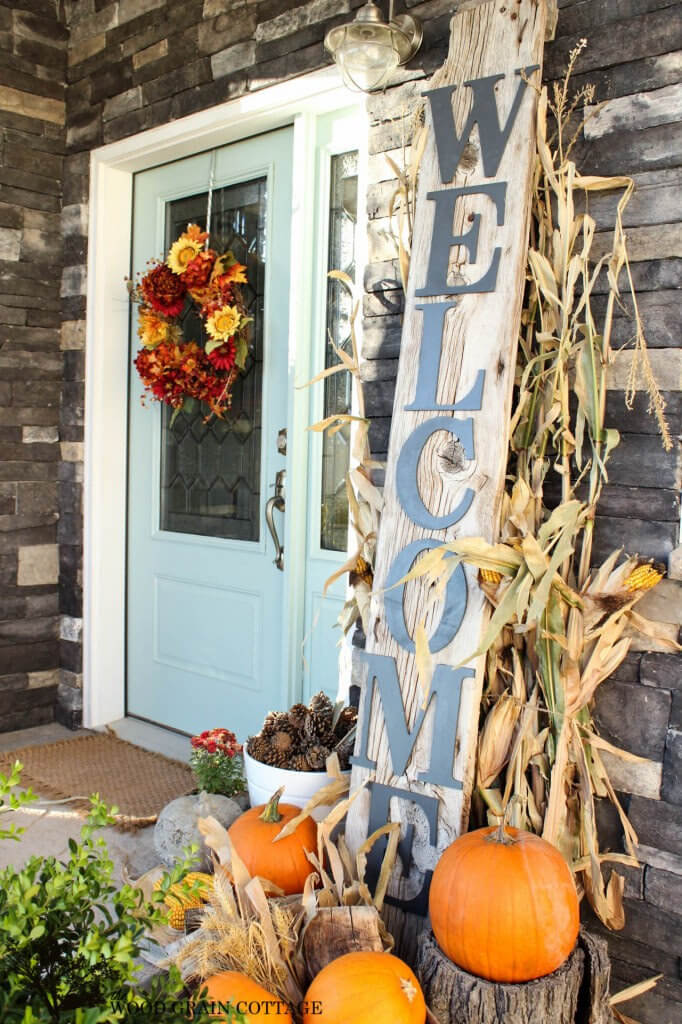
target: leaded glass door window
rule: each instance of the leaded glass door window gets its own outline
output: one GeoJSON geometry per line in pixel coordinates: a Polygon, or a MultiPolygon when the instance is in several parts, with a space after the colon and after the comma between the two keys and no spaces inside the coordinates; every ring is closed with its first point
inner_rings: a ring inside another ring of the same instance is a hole
{"type": "MultiPolygon", "coordinates": [[[[190,399],[176,416],[166,405],[162,409],[160,502],[160,529],[169,531],[247,541],[260,540],[263,343],[263,311],[266,257],[266,228],[267,180],[262,178],[217,189],[212,193],[210,246],[220,253],[230,249],[238,261],[246,266],[248,283],[241,288],[251,318],[250,350],[245,372],[240,374],[234,386],[232,406],[224,420],[213,416],[207,421],[206,408],[190,399]]],[[[202,193],[166,204],[166,250],[191,222],[206,230],[208,193],[202,193]]],[[[203,346],[207,340],[204,326],[188,301],[182,320],[184,337],[203,346]]]]}
{"type": "MultiPolygon", "coordinates": [[[[319,119],[317,130],[317,194],[313,253],[314,279],[310,378],[340,364],[339,351],[352,354],[351,321],[354,299],[342,281],[328,276],[330,271],[340,271],[355,282],[362,161],[354,143],[363,132],[363,116],[351,107],[341,113],[319,119]]],[[[338,663],[342,634],[338,623],[346,602],[347,575],[338,573],[358,539],[350,537],[347,477],[350,468],[351,426],[346,422],[341,429],[311,434],[309,444],[309,482],[304,641],[303,650],[305,661],[304,694],[310,696],[321,688],[335,698],[340,679],[348,678],[338,663]]],[[[346,370],[329,374],[310,388],[309,423],[353,413],[352,375],[346,370]]]]}

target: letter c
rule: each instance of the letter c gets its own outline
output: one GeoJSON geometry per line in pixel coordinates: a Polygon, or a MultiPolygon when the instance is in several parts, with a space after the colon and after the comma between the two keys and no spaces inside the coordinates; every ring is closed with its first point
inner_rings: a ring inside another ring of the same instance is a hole
{"type": "Polygon", "coordinates": [[[407,516],[416,524],[432,530],[438,530],[448,528],[460,520],[470,508],[475,495],[473,490],[468,488],[459,504],[449,514],[442,516],[434,516],[426,507],[419,493],[417,479],[418,464],[423,448],[430,437],[439,430],[445,430],[461,443],[468,460],[474,460],[473,420],[469,418],[462,420],[442,416],[432,418],[418,425],[408,437],[399,455],[396,471],[396,490],[401,505],[407,516]]]}

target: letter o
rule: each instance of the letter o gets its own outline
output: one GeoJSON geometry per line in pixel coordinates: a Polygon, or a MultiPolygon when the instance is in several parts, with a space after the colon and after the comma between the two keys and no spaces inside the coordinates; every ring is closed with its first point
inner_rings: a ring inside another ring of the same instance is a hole
{"type": "MultiPolygon", "coordinates": [[[[408,632],[404,617],[403,598],[406,584],[394,586],[409,572],[417,557],[424,551],[440,546],[440,542],[434,539],[419,539],[409,544],[398,553],[391,566],[387,575],[384,601],[387,624],[394,639],[404,649],[414,653],[416,645],[408,632]]],[[[440,621],[429,643],[430,651],[435,652],[440,651],[450,643],[459,630],[466,610],[468,591],[463,565],[459,564],[448,581],[443,609],[440,621]]]]}

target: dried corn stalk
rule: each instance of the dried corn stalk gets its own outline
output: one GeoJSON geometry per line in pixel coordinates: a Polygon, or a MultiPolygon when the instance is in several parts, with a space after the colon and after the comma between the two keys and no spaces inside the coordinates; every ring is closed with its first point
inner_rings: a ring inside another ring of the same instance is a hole
{"type": "Polygon", "coordinates": [[[599,569],[590,569],[594,521],[611,451],[619,442],[618,432],[605,426],[606,377],[612,357],[610,338],[619,277],[623,270],[635,309],[635,365],[641,367],[665,448],[672,446],[661,396],[652,375],[629,268],[622,214],[634,187],[630,177],[582,177],[570,157],[581,127],[573,128],[577,106],[593,99],[591,86],[569,99],[569,79],[584,42],[572,53],[565,81],[554,88],[552,100],[543,88],[538,102],[537,147],[527,293],[520,339],[508,469],[509,488],[503,502],[498,543],[491,544],[479,538],[457,540],[426,553],[406,578],[427,575],[439,595],[460,560],[478,567],[480,584],[491,604],[491,617],[478,648],[470,653],[487,657],[478,754],[477,794],[479,809],[495,822],[513,798],[512,824],[533,830],[559,847],[573,866],[587,898],[602,921],[611,928],[623,928],[623,878],[613,869],[607,882],[601,871],[605,862],[636,864],[636,835],[619,802],[602,761],[602,750],[634,762],[643,760],[614,747],[598,736],[590,708],[597,689],[626,657],[633,631],[644,632],[664,646],[676,647],[658,627],[633,611],[638,600],[663,577],[663,568],[633,557],[620,562],[621,552],[616,550],[599,569]],[[590,257],[597,223],[587,212],[591,193],[620,189],[612,251],[596,261],[590,257]],[[594,797],[609,797],[620,815],[627,853],[618,855],[599,851],[594,797]],[[591,300],[596,285],[607,276],[606,310],[599,318],[591,300]]]}

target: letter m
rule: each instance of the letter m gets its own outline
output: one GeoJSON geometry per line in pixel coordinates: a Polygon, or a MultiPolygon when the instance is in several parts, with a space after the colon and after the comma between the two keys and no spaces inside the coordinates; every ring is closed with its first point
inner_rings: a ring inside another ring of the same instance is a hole
{"type": "Polygon", "coordinates": [[[455,669],[439,664],[434,673],[427,708],[420,708],[412,729],[408,729],[395,660],[391,657],[363,651],[359,653],[368,665],[369,670],[366,687],[358,753],[350,759],[354,765],[375,769],[377,763],[368,758],[369,731],[375,684],[377,684],[385,723],[393,774],[399,777],[405,773],[424,720],[432,703],[434,720],[429,769],[418,774],[419,781],[458,789],[462,789],[462,783],[453,778],[453,766],[462,683],[464,679],[475,675],[471,669],[455,669]]]}
{"type": "MultiPolygon", "coordinates": [[[[469,81],[464,83],[473,93],[472,105],[461,135],[457,136],[452,106],[452,97],[458,86],[450,85],[423,92],[430,102],[442,184],[451,183],[475,123],[478,125],[482,161],[485,177],[493,177],[497,174],[498,168],[522,101],[527,82],[521,77],[506,123],[501,127],[495,92],[496,83],[504,79],[504,73],[469,81]]],[[[538,64],[523,69],[525,76],[538,69],[538,64]]]]}

